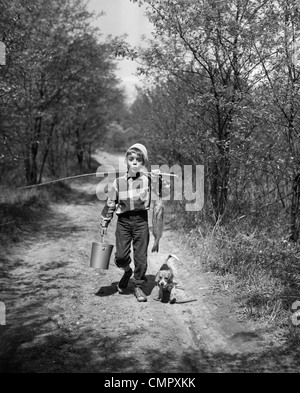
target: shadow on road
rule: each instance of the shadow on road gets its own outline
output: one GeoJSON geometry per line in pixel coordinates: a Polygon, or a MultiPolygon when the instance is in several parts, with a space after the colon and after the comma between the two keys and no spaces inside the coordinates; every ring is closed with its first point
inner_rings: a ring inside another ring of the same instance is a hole
{"type": "Polygon", "coordinates": [[[141,364],[140,357],[130,352],[130,340],[135,340],[138,335],[147,334],[145,330],[128,329],[125,333],[129,344],[128,353],[124,355],[124,343],[120,337],[112,338],[91,327],[79,328],[75,326],[58,330],[47,318],[37,315],[36,311],[42,304],[33,302],[29,306],[18,309],[18,320],[23,323],[8,327],[0,326],[0,373],[14,373],[37,372],[56,373],[64,372],[71,373],[101,373],[105,372],[136,373],[140,372],[157,373],[170,372],[200,373],[239,372],[245,373],[256,372],[288,372],[291,367],[295,369],[299,366],[298,352],[297,348],[286,348],[285,350],[271,349],[258,356],[254,353],[242,354],[231,354],[220,351],[213,354],[200,347],[183,351],[179,359],[174,357],[176,352],[170,347],[149,349],[145,347],[141,349],[146,360],[141,364]]]}
{"type": "MultiPolygon", "coordinates": [[[[118,291],[117,287],[118,283],[119,282],[114,282],[109,286],[105,286],[101,287],[97,293],[94,295],[101,297],[111,296],[117,293],[118,291]]],[[[146,295],[146,296],[150,296],[154,287],[156,286],[155,280],[155,276],[153,275],[147,275],[146,278],[146,282],[143,286],[143,289],[146,295]]],[[[123,295],[132,295],[134,292],[134,286],[132,282],[130,281],[127,289],[125,290],[123,295]]]]}

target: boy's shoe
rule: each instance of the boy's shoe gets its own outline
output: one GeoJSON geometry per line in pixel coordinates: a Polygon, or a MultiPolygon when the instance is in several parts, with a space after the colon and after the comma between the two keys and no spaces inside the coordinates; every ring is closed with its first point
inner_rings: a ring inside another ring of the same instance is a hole
{"type": "Polygon", "coordinates": [[[147,302],[147,297],[144,292],[143,292],[141,288],[137,287],[136,287],[134,291],[134,293],[136,297],[138,302],[147,302]]]}
{"type": "Polygon", "coordinates": [[[130,270],[126,272],[124,272],[124,274],[119,282],[118,287],[118,292],[122,294],[127,287],[129,282],[130,277],[131,277],[133,272],[131,268],[130,269],[130,270]]]}

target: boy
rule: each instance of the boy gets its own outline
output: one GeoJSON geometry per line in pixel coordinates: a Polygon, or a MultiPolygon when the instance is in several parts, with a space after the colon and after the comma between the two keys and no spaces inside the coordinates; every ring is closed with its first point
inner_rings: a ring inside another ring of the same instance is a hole
{"type": "MultiPolygon", "coordinates": [[[[101,228],[102,234],[105,234],[115,211],[118,217],[116,232],[116,243],[115,264],[120,268],[124,270],[124,274],[118,285],[118,291],[121,295],[127,287],[133,272],[130,266],[131,260],[130,254],[131,250],[131,243],[133,244],[134,266],[134,276],[132,280],[135,287],[134,293],[139,302],[146,302],[147,298],[141,287],[146,280],[147,262],[147,251],[150,239],[148,221],[148,211],[150,207],[151,199],[151,190],[158,194],[158,181],[160,170],[152,170],[151,175],[147,174],[148,155],[147,150],[144,145],[137,143],[130,147],[127,151],[125,156],[127,167],[127,173],[123,176],[116,179],[113,184],[111,191],[101,215],[101,228]]],[[[168,195],[170,191],[170,186],[166,181],[162,181],[162,195],[168,195]]]]}

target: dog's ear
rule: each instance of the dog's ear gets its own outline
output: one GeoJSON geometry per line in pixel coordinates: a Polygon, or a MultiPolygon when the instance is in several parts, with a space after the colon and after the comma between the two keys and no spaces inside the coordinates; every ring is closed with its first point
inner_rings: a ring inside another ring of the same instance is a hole
{"type": "Polygon", "coordinates": [[[174,282],[173,281],[174,276],[172,272],[168,272],[168,280],[169,284],[170,282],[174,282]]]}
{"type": "Polygon", "coordinates": [[[158,282],[160,278],[160,272],[158,272],[155,277],[155,282],[158,282]]]}

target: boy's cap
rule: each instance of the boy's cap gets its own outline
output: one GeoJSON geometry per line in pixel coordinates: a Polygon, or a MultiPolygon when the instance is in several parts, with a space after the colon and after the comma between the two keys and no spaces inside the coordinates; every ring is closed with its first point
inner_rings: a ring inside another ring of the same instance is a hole
{"type": "Polygon", "coordinates": [[[145,163],[146,165],[148,162],[148,154],[147,150],[145,146],[139,143],[137,143],[133,145],[127,150],[126,154],[127,156],[127,152],[132,149],[138,149],[142,152],[145,163]]]}

